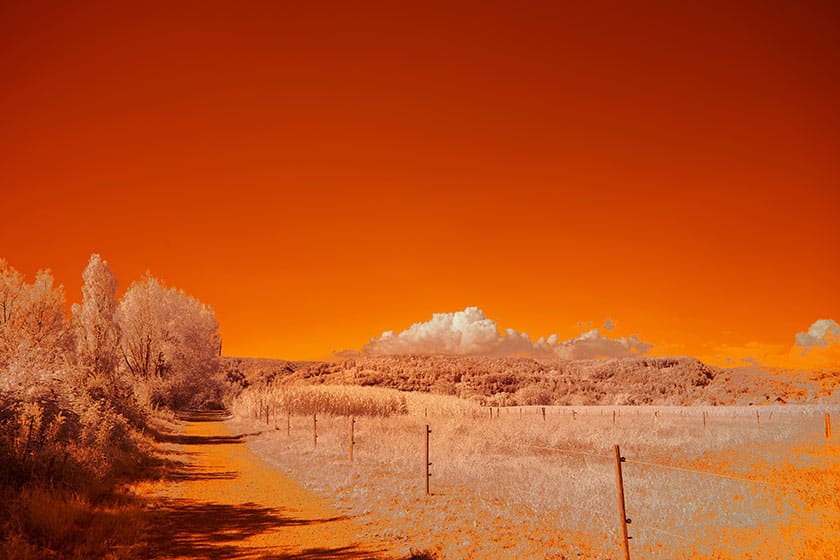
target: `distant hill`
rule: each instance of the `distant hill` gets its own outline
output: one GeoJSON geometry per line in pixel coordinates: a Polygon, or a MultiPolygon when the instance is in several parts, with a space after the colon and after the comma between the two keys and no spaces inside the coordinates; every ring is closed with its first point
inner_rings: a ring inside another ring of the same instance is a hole
{"type": "Polygon", "coordinates": [[[712,401],[716,400],[723,404],[729,404],[733,402],[737,404],[759,404],[772,401],[796,403],[816,402],[821,403],[840,404],[840,370],[790,370],[756,367],[739,367],[741,368],[723,369],[715,378],[714,383],[708,387],[708,396],[712,401]]]}
{"type": "Polygon", "coordinates": [[[399,389],[453,395],[492,406],[541,405],[629,405],[760,404],[794,402],[840,402],[840,371],[798,372],[757,368],[724,369],[710,366],[690,357],[640,357],[599,360],[573,360],[412,355],[395,356],[369,356],[332,362],[293,362],[281,360],[238,358],[225,358],[228,379],[240,377],[243,384],[278,383],[372,385],[399,389]]]}
{"type": "Polygon", "coordinates": [[[245,387],[254,384],[266,384],[281,379],[287,378],[298,369],[310,366],[321,362],[301,361],[291,361],[279,359],[222,356],[222,367],[228,382],[245,387]]]}

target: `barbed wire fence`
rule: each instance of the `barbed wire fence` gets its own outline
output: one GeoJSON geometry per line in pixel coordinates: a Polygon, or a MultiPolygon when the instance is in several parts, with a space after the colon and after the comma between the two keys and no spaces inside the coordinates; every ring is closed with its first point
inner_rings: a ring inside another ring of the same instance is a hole
{"type": "MultiPolygon", "coordinates": [[[[486,451],[494,450],[501,454],[537,452],[553,456],[575,457],[603,465],[605,469],[615,464],[617,490],[616,517],[611,524],[605,505],[595,515],[602,529],[621,546],[625,560],[629,559],[636,542],[649,555],[664,542],[695,543],[714,528],[713,524],[700,525],[693,520],[698,516],[684,507],[685,519],[658,519],[650,506],[640,496],[650,493],[651,471],[670,473],[685,477],[690,476],[737,486],[772,490],[773,494],[759,497],[765,501],[805,497],[824,500],[837,500],[837,494],[833,491],[763,479],[731,472],[720,472],[664,463],[641,456],[621,455],[619,446],[615,445],[615,456],[600,452],[549,445],[503,442],[479,438],[486,451]],[[687,529],[693,529],[694,535],[687,535],[687,529]]],[[[434,418],[424,414],[422,429],[424,436],[417,455],[423,455],[423,488],[426,495],[435,496],[434,487],[445,483],[437,475],[434,436],[434,418]]],[[[283,422],[277,422],[279,410],[261,406],[254,416],[269,425],[273,414],[276,431],[282,423],[289,435],[292,415],[288,411],[281,416],[283,422]]],[[[354,450],[358,443],[357,418],[349,417],[348,454],[349,463],[354,461],[354,450]]],[[[717,420],[729,419],[727,410],[713,415],[704,410],[701,415],[704,429],[717,420]]],[[[318,447],[318,415],[311,415],[313,450],[318,447]]],[[[575,422],[585,418],[586,414],[574,410],[561,412],[567,420],[575,422]]],[[[545,422],[546,414],[545,407],[537,407],[524,413],[520,406],[519,418],[530,412],[545,422]]],[[[592,516],[592,511],[566,499],[562,506],[592,516]]],[[[598,415],[611,419],[613,425],[620,421],[621,413],[614,410],[605,415],[601,410],[598,415]]],[[[831,440],[831,414],[825,411],[825,439],[831,440]]],[[[658,480],[656,490],[657,494],[667,493],[665,480],[658,480]]],[[[487,417],[491,419],[503,417],[500,409],[491,410],[487,417]]],[[[655,423],[666,415],[656,409],[651,416],[655,423]]],[[[776,423],[783,416],[788,423],[794,422],[790,415],[776,415],[776,423]]],[[[773,419],[773,410],[765,415],[765,425],[773,419]]],[[[761,426],[761,412],[756,415],[755,429],[761,426]]],[[[730,513],[727,523],[732,525],[734,516],[730,513]]],[[[750,505],[741,508],[745,511],[756,508],[750,505]]],[[[476,444],[476,436],[470,435],[471,443],[476,444]]],[[[745,415],[736,415],[735,420],[743,420],[745,415]]],[[[679,411],[678,416],[686,416],[685,411],[679,411]]],[[[743,523],[746,527],[752,520],[747,519],[743,523]]],[[[413,459],[406,458],[408,464],[414,463],[413,459]]],[[[771,510],[764,509],[764,515],[768,515],[771,510]]],[[[677,496],[674,501],[685,499],[677,496]]],[[[632,414],[634,421],[638,415],[632,414]]]]}

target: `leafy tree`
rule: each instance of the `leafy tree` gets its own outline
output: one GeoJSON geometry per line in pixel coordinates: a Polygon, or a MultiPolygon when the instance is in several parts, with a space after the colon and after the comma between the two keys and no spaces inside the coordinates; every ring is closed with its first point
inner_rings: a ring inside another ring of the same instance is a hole
{"type": "Polygon", "coordinates": [[[14,328],[15,320],[20,306],[21,294],[23,290],[24,282],[23,275],[7,263],[4,259],[0,259],[0,367],[6,366],[13,350],[14,328]]]}
{"type": "Polygon", "coordinates": [[[116,296],[118,281],[108,265],[98,254],[92,254],[82,276],[83,280],[82,291],[82,303],[73,305],[72,310],[76,335],[76,347],[78,360],[89,376],[103,376],[110,381],[114,380],[119,358],[119,326],[116,320],[117,301],[116,296]]]}
{"type": "Polygon", "coordinates": [[[121,333],[120,348],[125,366],[147,391],[147,398],[154,404],[161,404],[177,408],[196,406],[221,399],[223,387],[219,372],[218,358],[221,342],[213,309],[180,290],[166,286],[148,273],[143,280],[133,283],[123,296],[116,311],[121,333]]]}
{"type": "Polygon", "coordinates": [[[0,365],[5,371],[2,381],[2,389],[31,392],[42,390],[60,380],[72,366],[73,334],[64,315],[64,291],[61,285],[56,286],[49,270],[39,271],[31,284],[25,283],[20,274],[3,262],[2,267],[0,295],[3,302],[2,344],[0,344],[0,365]]]}
{"type": "Polygon", "coordinates": [[[153,373],[161,373],[154,370],[158,352],[162,345],[162,335],[160,328],[162,321],[160,305],[164,297],[164,289],[156,279],[148,274],[143,280],[132,283],[121,299],[117,311],[117,321],[121,332],[120,351],[125,365],[133,375],[147,380],[153,373]]]}

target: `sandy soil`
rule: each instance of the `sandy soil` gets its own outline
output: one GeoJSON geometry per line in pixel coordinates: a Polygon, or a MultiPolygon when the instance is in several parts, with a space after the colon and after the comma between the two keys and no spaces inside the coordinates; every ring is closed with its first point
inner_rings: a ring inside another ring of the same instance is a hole
{"type": "Polygon", "coordinates": [[[164,445],[179,466],[167,474],[167,481],[149,492],[158,498],[153,554],[154,558],[271,559],[380,559],[391,556],[382,542],[360,541],[361,530],[354,520],[337,512],[323,499],[312,494],[249,451],[245,444],[246,434],[232,435],[219,415],[193,416],[188,419],[182,434],[166,436],[164,445]]]}

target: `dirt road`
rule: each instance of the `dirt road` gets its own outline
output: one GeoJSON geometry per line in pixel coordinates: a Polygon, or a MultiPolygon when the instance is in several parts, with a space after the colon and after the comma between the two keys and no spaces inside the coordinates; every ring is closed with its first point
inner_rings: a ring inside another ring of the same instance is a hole
{"type": "Polygon", "coordinates": [[[326,501],[310,493],[250,452],[244,444],[245,435],[232,435],[218,413],[189,416],[182,434],[163,436],[164,444],[178,465],[167,473],[168,482],[154,489],[159,505],[155,515],[154,557],[173,559],[201,558],[224,559],[381,559],[389,556],[381,543],[359,542],[359,529],[352,520],[331,509],[326,501]]]}

